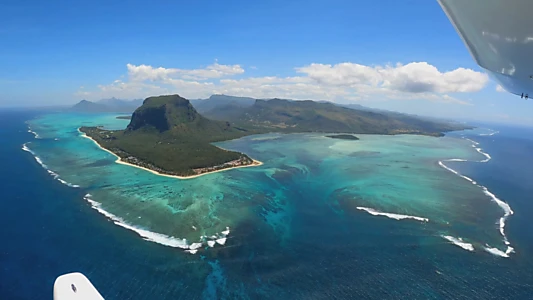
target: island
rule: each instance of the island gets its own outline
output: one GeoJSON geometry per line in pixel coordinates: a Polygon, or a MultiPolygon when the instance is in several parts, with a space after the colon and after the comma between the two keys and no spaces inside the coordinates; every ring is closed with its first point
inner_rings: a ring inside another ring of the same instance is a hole
{"type": "MultiPolygon", "coordinates": [[[[224,99],[224,101],[210,103],[202,102],[206,117],[198,112],[190,101],[178,95],[165,95],[146,98],[142,105],[133,112],[126,130],[106,130],[100,127],[80,127],[79,131],[86,137],[92,140],[100,147],[116,156],[118,163],[131,165],[161,175],[182,178],[191,178],[214,172],[236,168],[257,166],[263,163],[251,158],[246,154],[217,147],[214,143],[243,137],[248,135],[275,132],[288,133],[309,132],[338,133],[326,137],[342,139],[357,140],[356,136],[349,134],[418,134],[432,136],[441,136],[444,132],[469,128],[463,125],[426,120],[402,114],[390,114],[359,110],[342,107],[329,103],[310,101],[295,101],[278,99],[264,100],[254,100],[250,98],[240,98],[235,101],[229,96],[194,101],[209,101],[224,99]]],[[[126,119],[125,115],[118,117],[126,119]]]]}
{"type": "Polygon", "coordinates": [[[117,116],[116,119],[131,120],[132,117],[130,116],[117,116]]]}
{"type": "Polygon", "coordinates": [[[352,140],[359,140],[359,138],[353,135],[347,134],[339,134],[337,135],[327,135],[326,137],[335,139],[352,140]]]}

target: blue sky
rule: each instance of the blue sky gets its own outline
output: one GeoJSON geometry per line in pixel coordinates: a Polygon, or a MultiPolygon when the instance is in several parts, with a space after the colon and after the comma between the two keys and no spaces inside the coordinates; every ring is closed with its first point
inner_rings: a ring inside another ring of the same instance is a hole
{"type": "Polygon", "coordinates": [[[315,1],[138,1],[4,1],[0,2],[0,106],[36,106],[74,103],[82,99],[95,100],[114,96],[121,98],[142,98],[153,94],[176,93],[189,98],[202,98],[214,92],[263,98],[276,97],[353,102],[368,106],[436,116],[466,118],[488,121],[533,124],[529,116],[530,104],[516,97],[496,90],[496,84],[486,76],[473,60],[436,1],[416,0],[347,1],[343,0],[315,1]]]}

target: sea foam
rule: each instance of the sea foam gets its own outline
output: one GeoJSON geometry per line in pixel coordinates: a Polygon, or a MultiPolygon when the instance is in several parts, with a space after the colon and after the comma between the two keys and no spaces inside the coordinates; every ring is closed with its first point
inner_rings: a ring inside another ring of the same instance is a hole
{"type": "Polygon", "coordinates": [[[140,235],[143,239],[149,241],[172,247],[186,249],[190,249],[186,239],[181,239],[159,233],[149,231],[144,229],[138,228],[127,223],[121,218],[107,211],[102,208],[100,203],[91,199],[91,194],[85,194],[84,199],[90,203],[92,208],[96,210],[114,222],[114,224],[133,231],[140,235]]]}
{"type": "Polygon", "coordinates": [[[479,145],[479,142],[473,140],[468,138],[464,138],[467,140],[473,143],[474,146],[479,145]]]}
{"type": "Polygon", "coordinates": [[[28,129],[28,132],[33,134],[36,139],[40,139],[40,135],[39,137],[38,133],[35,132],[30,129],[28,129]]]}
{"type": "Polygon", "coordinates": [[[35,160],[44,168],[48,170],[48,168],[43,162],[36,154],[37,153],[33,152],[30,148],[29,149],[26,142],[24,145],[23,143],[22,150],[23,150],[32,154],[33,155],[35,160]]]}
{"type": "MultiPolygon", "coordinates": [[[[499,227],[500,234],[503,236],[504,242],[508,247],[506,251],[504,252],[496,248],[492,248],[488,246],[484,248],[487,252],[504,257],[508,257],[510,253],[514,253],[514,248],[510,246],[510,242],[508,240],[504,230],[506,219],[514,213],[511,208],[510,205],[497,197],[484,186],[476,184],[477,182],[468,177],[463,175],[449,167],[444,164],[442,160],[437,163],[442,167],[451,172],[461,177],[482,189],[484,194],[488,196],[504,211],[504,215],[500,218],[498,223],[499,227]]],[[[491,160],[491,156],[487,153],[483,152],[482,148],[477,147],[480,143],[470,139],[464,138],[472,143],[472,147],[476,149],[477,152],[485,156],[484,160],[476,161],[474,162],[485,163],[491,160]]],[[[491,134],[479,134],[484,135],[491,136],[499,132],[494,130],[491,134]]],[[[461,159],[448,159],[447,161],[468,161],[461,159]]]]}
{"type": "Polygon", "coordinates": [[[362,210],[367,212],[370,214],[380,216],[385,216],[392,219],[399,220],[408,219],[412,219],[424,222],[428,222],[430,220],[429,219],[421,217],[405,215],[400,214],[388,213],[381,212],[377,210],[371,208],[361,207],[355,207],[359,210],[362,210]]]}
{"type": "Polygon", "coordinates": [[[23,145],[22,150],[26,151],[32,154],[37,162],[46,170],[48,174],[50,174],[53,178],[66,185],[70,187],[77,188],[81,187],[78,185],[72,184],[60,178],[60,176],[55,172],[49,169],[47,165],[42,161],[40,157],[37,156],[35,152],[34,152],[28,147],[26,143],[24,144],[23,145]]]}
{"type": "Polygon", "coordinates": [[[195,250],[201,247],[202,247],[202,243],[191,243],[193,244],[189,245],[189,249],[191,250],[195,250]]]}
{"type": "Polygon", "coordinates": [[[485,187],[481,186],[483,190],[483,192],[493,200],[504,212],[504,216],[502,216],[499,220],[499,228],[500,232],[504,239],[504,241],[506,245],[510,245],[510,244],[505,234],[504,227],[505,229],[505,223],[508,217],[515,213],[511,209],[510,205],[498,198],[485,187]]]}
{"type": "Polygon", "coordinates": [[[474,248],[472,244],[465,242],[464,242],[462,238],[456,238],[452,236],[443,236],[445,235],[441,236],[455,245],[460,247],[466,250],[470,251],[474,251],[474,248]]]}
{"type": "Polygon", "coordinates": [[[510,253],[514,252],[514,250],[512,247],[508,247],[506,251],[505,252],[497,248],[493,248],[488,245],[487,244],[485,248],[484,246],[484,250],[487,251],[487,252],[497,256],[508,258],[510,253]]]}
{"type": "Polygon", "coordinates": [[[224,245],[226,242],[227,238],[223,237],[225,238],[222,238],[216,239],[216,243],[221,244],[219,245],[224,245]]]}
{"type": "Polygon", "coordinates": [[[490,133],[478,134],[481,136],[492,136],[500,132],[498,131],[494,131],[490,133]]]}
{"type": "Polygon", "coordinates": [[[484,160],[478,161],[481,162],[488,162],[491,158],[492,157],[488,154],[482,151],[482,149],[478,147],[475,148],[477,152],[478,152],[486,157],[486,159],[484,160]]]}
{"type": "Polygon", "coordinates": [[[452,169],[447,166],[441,161],[439,161],[438,164],[442,167],[451,172],[457,175],[474,184],[475,184],[475,181],[468,177],[463,175],[456,171],[452,169]]]}
{"type": "MultiPolygon", "coordinates": [[[[171,247],[185,249],[185,252],[192,254],[196,254],[203,245],[202,242],[188,244],[187,240],[174,237],[140,228],[127,223],[121,218],[103,209],[102,204],[92,199],[91,198],[91,194],[85,194],[84,200],[88,201],[93,209],[94,209],[111,220],[117,225],[135,232],[145,240],[148,241],[171,247]]],[[[226,226],[226,230],[221,233],[223,237],[219,237],[214,235],[209,238],[214,239],[206,241],[209,247],[214,247],[216,243],[223,245],[225,244],[227,240],[226,236],[229,235],[230,229],[226,226]]],[[[201,236],[200,239],[204,240],[209,237],[201,236]]]]}
{"type": "Polygon", "coordinates": [[[229,235],[230,231],[229,227],[226,227],[226,230],[221,232],[221,234],[223,234],[225,236],[229,235]]]}

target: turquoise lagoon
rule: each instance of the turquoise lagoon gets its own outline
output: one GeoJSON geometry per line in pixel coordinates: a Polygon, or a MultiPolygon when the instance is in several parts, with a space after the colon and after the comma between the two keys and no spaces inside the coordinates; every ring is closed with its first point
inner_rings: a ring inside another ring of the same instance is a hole
{"type": "Polygon", "coordinates": [[[37,138],[25,145],[25,149],[33,152],[50,174],[70,186],[83,190],[85,197],[71,200],[92,207],[101,214],[102,220],[109,220],[148,241],[175,248],[182,255],[199,254],[203,257],[215,257],[261,246],[266,249],[294,249],[294,243],[335,243],[353,239],[372,242],[373,228],[363,225],[369,217],[394,227],[398,233],[413,235],[410,229],[417,226],[415,246],[440,244],[444,247],[457,247],[462,251],[483,252],[505,257],[512,255],[513,249],[505,237],[504,227],[506,219],[512,212],[506,203],[472,180],[454,173],[454,168],[465,161],[486,162],[490,157],[472,140],[461,138],[460,134],[439,138],[411,135],[386,136],[372,135],[358,135],[359,141],[331,139],[322,134],[270,134],[251,136],[216,144],[224,148],[243,152],[265,164],[257,167],[230,170],[183,180],[161,176],[133,167],[115,163],[116,157],[98,148],[91,140],[83,138],[77,129],[81,126],[102,126],[110,130],[124,129],[129,120],[116,119],[116,114],[89,115],[81,114],[49,114],[27,122],[37,138]]]}

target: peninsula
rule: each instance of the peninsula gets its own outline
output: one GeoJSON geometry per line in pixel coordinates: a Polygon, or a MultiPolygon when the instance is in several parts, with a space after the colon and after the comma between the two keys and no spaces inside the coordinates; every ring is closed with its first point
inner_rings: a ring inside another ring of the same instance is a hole
{"type": "Polygon", "coordinates": [[[207,173],[233,168],[257,165],[261,164],[242,153],[222,149],[210,143],[238,138],[248,134],[245,130],[235,128],[228,122],[210,120],[200,115],[187,100],[177,95],[149,97],[144,101],[142,106],[135,110],[129,124],[125,130],[106,130],[96,127],[80,127],[80,131],[93,140],[101,147],[116,155],[120,162],[150,170],[155,173],[183,178],[192,177],[207,173]]]}
{"type": "Polygon", "coordinates": [[[261,165],[245,154],[216,147],[213,143],[242,137],[248,135],[272,132],[292,133],[309,132],[340,133],[326,137],[344,139],[357,140],[357,137],[349,134],[416,134],[434,136],[442,136],[443,132],[466,129],[464,125],[426,120],[408,115],[379,113],[340,107],[330,103],[323,103],[312,101],[296,101],[276,99],[266,100],[254,100],[250,98],[239,98],[233,102],[231,96],[213,97],[207,100],[195,100],[196,105],[205,109],[205,117],[197,111],[189,101],[176,94],[146,98],[142,105],[134,111],[129,124],[125,130],[107,130],[97,127],[81,127],[79,130],[105,150],[110,152],[118,157],[117,162],[132,165],[162,175],[189,178],[228,169],[261,165]],[[210,103],[218,99],[223,101],[210,103]]]}

